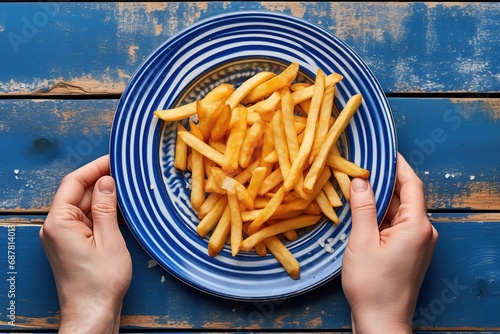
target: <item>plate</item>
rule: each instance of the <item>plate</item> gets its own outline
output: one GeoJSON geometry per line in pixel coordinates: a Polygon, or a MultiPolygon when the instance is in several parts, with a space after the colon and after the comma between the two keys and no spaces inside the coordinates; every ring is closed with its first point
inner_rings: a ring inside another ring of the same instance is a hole
{"type": "Polygon", "coordinates": [[[172,107],[200,97],[215,85],[225,81],[237,84],[258,71],[265,69],[279,69],[294,61],[299,63],[304,79],[313,78],[319,67],[327,74],[334,72],[342,74],[344,78],[337,86],[335,102],[342,107],[351,95],[362,93],[363,101],[341,139],[340,149],[348,159],[371,171],[370,181],[375,192],[379,223],[385,214],[394,188],[396,161],[396,135],[390,107],[380,86],[372,72],[360,57],[345,43],[327,31],[304,20],[283,14],[241,11],[215,16],[197,23],[167,40],[148,56],[133,75],[119,102],[112,128],[110,146],[111,172],[116,181],[119,206],[125,219],[133,234],[149,255],[174,276],[193,287],[214,295],[235,300],[269,300],[286,298],[306,292],[327,282],[340,273],[342,257],[351,228],[351,217],[348,203],[343,198],[343,206],[336,210],[341,222],[338,226],[326,220],[287,246],[302,265],[300,279],[292,280],[272,255],[261,257],[249,252],[232,257],[229,247],[225,247],[218,256],[212,258],[207,253],[208,238],[199,238],[195,230],[198,220],[189,203],[189,177],[173,168],[176,123],[167,124],[153,116],[153,110],[172,107]]]}

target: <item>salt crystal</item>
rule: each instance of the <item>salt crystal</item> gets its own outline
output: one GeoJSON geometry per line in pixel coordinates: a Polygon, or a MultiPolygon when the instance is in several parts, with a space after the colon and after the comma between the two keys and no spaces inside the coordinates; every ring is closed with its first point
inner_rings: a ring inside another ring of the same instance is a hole
{"type": "Polygon", "coordinates": [[[429,175],[429,171],[424,171],[425,176],[426,175],[429,175]]]}
{"type": "Polygon", "coordinates": [[[152,268],[156,266],[157,265],[158,265],[157,261],[153,259],[152,259],[148,261],[148,268],[152,268]]]}
{"type": "Polygon", "coordinates": [[[474,175],[470,175],[469,178],[470,180],[474,180],[475,178],[475,176],[474,175]]]}
{"type": "Polygon", "coordinates": [[[445,179],[446,177],[448,179],[451,175],[448,173],[446,173],[445,175],[445,179]]]}
{"type": "Polygon", "coordinates": [[[345,242],[347,237],[348,236],[344,233],[342,233],[339,235],[339,239],[341,242],[345,242]]]}
{"type": "Polygon", "coordinates": [[[155,188],[156,187],[152,184],[150,184],[150,190],[154,190],[155,188]]]}
{"type": "Polygon", "coordinates": [[[334,242],[334,238],[329,238],[328,237],[327,242],[330,244],[334,242]]]}
{"type": "Polygon", "coordinates": [[[20,171],[18,169],[14,169],[14,174],[17,174],[15,175],[19,174],[20,171]]]}
{"type": "Polygon", "coordinates": [[[165,277],[163,274],[160,281],[162,282],[160,283],[163,283],[165,282],[165,277]]]}
{"type": "Polygon", "coordinates": [[[323,239],[319,239],[321,240],[318,240],[319,245],[323,248],[325,245],[325,243],[323,239]]]}

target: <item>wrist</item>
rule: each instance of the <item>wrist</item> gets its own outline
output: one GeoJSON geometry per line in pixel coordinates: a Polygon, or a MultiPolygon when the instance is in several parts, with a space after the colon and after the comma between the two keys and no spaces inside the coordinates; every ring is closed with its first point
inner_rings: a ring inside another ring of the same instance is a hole
{"type": "Polygon", "coordinates": [[[354,334],[377,334],[394,333],[403,334],[412,333],[412,325],[410,320],[404,321],[399,320],[395,317],[379,315],[372,317],[356,317],[356,315],[352,314],[352,329],[354,334]]]}
{"type": "Polygon", "coordinates": [[[73,307],[61,307],[61,316],[59,333],[63,334],[68,333],[108,333],[110,334],[119,332],[121,310],[121,306],[107,308],[96,305],[91,305],[87,304],[77,308],[73,307]]]}

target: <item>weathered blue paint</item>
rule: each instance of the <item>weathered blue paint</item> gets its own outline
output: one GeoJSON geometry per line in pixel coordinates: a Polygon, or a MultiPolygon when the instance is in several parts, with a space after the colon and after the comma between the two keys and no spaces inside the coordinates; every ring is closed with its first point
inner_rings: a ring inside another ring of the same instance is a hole
{"type": "Polygon", "coordinates": [[[462,92],[466,91],[495,92],[500,91],[498,45],[500,3],[459,3],[451,4],[421,3],[331,3],[327,2],[307,3],[216,2],[200,3],[184,2],[161,4],[112,3],[50,3],[40,2],[3,4],[0,16],[0,93],[7,94],[50,90],[59,80],[78,87],[77,91],[99,93],[120,92],[141,61],[157,46],[168,38],[196,21],[229,11],[246,10],[271,10],[301,17],[330,31],[348,43],[370,66],[387,92],[462,92]]]}

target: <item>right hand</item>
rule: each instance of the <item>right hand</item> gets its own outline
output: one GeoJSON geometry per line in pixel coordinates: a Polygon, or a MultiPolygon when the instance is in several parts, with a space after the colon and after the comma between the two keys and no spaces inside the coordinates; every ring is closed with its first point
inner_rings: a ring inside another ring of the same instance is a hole
{"type": "Polygon", "coordinates": [[[438,238],[437,232],[428,219],[425,201],[423,184],[402,156],[398,154],[397,167],[397,179],[393,197],[384,220],[380,227],[377,224],[377,215],[372,188],[367,180],[353,179],[350,192],[351,196],[352,228],[343,260],[342,281],[343,289],[351,307],[353,328],[353,333],[411,333],[412,319],[420,287],[429,264],[438,238]]]}

